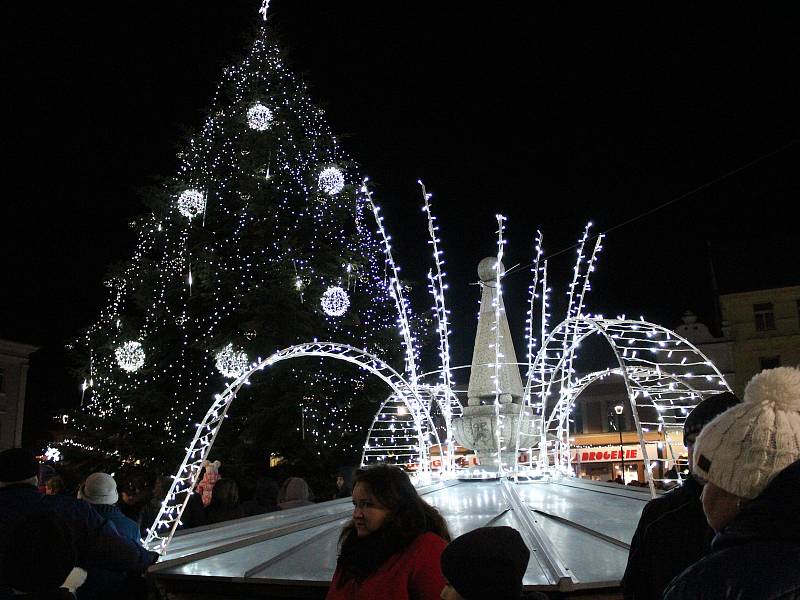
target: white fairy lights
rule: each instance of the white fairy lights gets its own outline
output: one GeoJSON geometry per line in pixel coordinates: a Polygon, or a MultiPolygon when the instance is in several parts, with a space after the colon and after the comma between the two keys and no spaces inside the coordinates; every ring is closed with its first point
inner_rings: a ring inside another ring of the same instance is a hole
{"type": "Polygon", "coordinates": [[[201,192],[195,189],[188,189],[181,193],[177,201],[177,207],[179,212],[190,220],[197,216],[201,215],[205,210],[205,195],[201,192]]]}
{"type": "Polygon", "coordinates": [[[44,453],[44,456],[47,461],[56,462],[61,462],[62,455],[59,449],[48,446],[44,453]]]}
{"type": "Polygon", "coordinates": [[[145,353],[141,343],[137,341],[128,341],[115,350],[115,357],[119,367],[128,372],[134,372],[140,369],[145,364],[145,353]]]}
{"type": "Polygon", "coordinates": [[[494,320],[493,324],[494,336],[494,352],[495,356],[493,380],[495,391],[494,405],[495,409],[497,449],[497,462],[499,471],[503,472],[502,454],[504,439],[502,434],[504,430],[503,423],[504,418],[501,412],[501,404],[500,371],[501,363],[505,363],[502,348],[501,318],[503,311],[501,280],[504,274],[503,263],[505,241],[503,234],[505,227],[503,222],[507,219],[502,215],[497,213],[496,218],[498,226],[497,235],[497,254],[495,266],[495,290],[492,301],[492,305],[494,309],[494,320]]]}
{"type": "Polygon", "coordinates": [[[267,131],[270,127],[274,118],[271,110],[259,102],[257,103],[247,110],[247,121],[250,128],[260,132],[267,131]]]}
{"type": "Polygon", "coordinates": [[[335,167],[328,167],[321,172],[318,178],[319,189],[326,194],[330,196],[336,196],[344,189],[345,183],[345,179],[342,171],[335,167]]]}
{"type": "Polygon", "coordinates": [[[383,226],[383,218],[380,214],[380,209],[373,201],[372,194],[367,187],[367,178],[363,182],[361,190],[365,195],[373,213],[383,245],[386,267],[390,270],[389,285],[389,293],[394,301],[397,314],[397,324],[403,338],[405,353],[405,370],[409,377],[411,386],[416,389],[418,380],[416,341],[412,332],[409,319],[410,306],[405,298],[399,276],[399,268],[395,262],[391,250],[390,239],[383,226]]]}
{"type": "MultiPolygon", "coordinates": [[[[317,317],[315,336],[346,341],[362,348],[382,344],[393,320],[391,299],[383,281],[384,265],[379,243],[366,213],[368,205],[355,187],[336,184],[362,177],[309,97],[303,84],[284,66],[279,49],[263,27],[243,59],[225,69],[203,126],[179,152],[179,168],[168,188],[176,190],[169,203],[135,221],[136,240],[131,257],[107,284],[109,297],[94,323],[78,341],[83,354],[94,357],[93,368],[87,359],[87,385],[76,428],[80,441],[110,455],[136,456],[142,460],[169,460],[186,440],[207,405],[210,389],[218,380],[215,362],[222,327],[236,319],[246,295],[277,286],[289,286],[308,302],[309,289],[325,290],[327,283],[347,276],[369,302],[360,303],[349,291],[353,320],[317,317]],[[114,358],[120,331],[119,323],[136,324],[139,340],[147,339],[147,372],[128,378],[114,358]],[[158,411],[137,411],[137,400],[146,394],[161,398],[158,411]],[[269,117],[257,104],[269,110],[273,117],[266,136],[249,127],[248,113],[253,107],[254,125],[263,126],[269,117]],[[338,166],[330,175],[330,188],[319,190],[319,173],[338,166]],[[159,441],[146,447],[134,443],[143,432],[159,441]],[[163,340],[176,341],[170,353],[160,353],[163,340]],[[354,264],[351,274],[330,265],[354,264]],[[326,201],[309,203],[308,199],[325,194],[326,201]],[[259,165],[243,156],[264,156],[259,165]],[[199,217],[206,219],[202,229],[194,226],[199,217]],[[291,262],[296,260],[298,277],[292,271],[291,262]],[[246,194],[239,182],[247,182],[246,194]]],[[[306,409],[306,427],[328,452],[359,452],[369,420],[353,418],[353,408],[362,397],[367,373],[342,368],[337,371],[314,372],[297,365],[282,376],[310,389],[314,401],[306,409]]],[[[248,348],[268,337],[248,338],[248,348]]],[[[221,338],[237,347],[240,340],[221,338]]],[[[253,348],[266,354],[275,348],[253,348]]]]}
{"type": "MultiPolygon", "coordinates": [[[[417,458],[417,466],[427,474],[430,461],[428,450],[430,446],[439,445],[439,438],[427,408],[418,395],[393,368],[375,355],[348,345],[328,342],[312,342],[288,347],[254,363],[221,393],[214,396],[214,401],[201,422],[196,424],[194,436],[170,487],[152,526],[147,532],[145,546],[164,553],[180,522],[181,515],[189,500],[187,492],[196,484],[204,461],[209,455],[211,448],[232,403],[242,386],[248,385],[252,376],[277,363],[295,358],[309,357],[332,358],[350,363],[380,379],[392,389],[393,395],[382,405],[382,409],[390,400],[405,406],[406,410],[397,409],[397,415],[404,415],[414,423],[413,429],[403,431],[393,422],[384,431],[398,443],[401,435],[405,434],[415,446],[416,451],[407,456],[417,458]]],[[[367,439],[373,439],[374,421],[367,439]]],[[[319,438],[319,433],[313,430],[309,434],[319,438]]]]}
{"type": "Polygon", "coordinates": [[[326,289],[321,298],[320,303],[323,310],[328,316],[341,316],[345,314],[350,304],[350,300],[346,291],[342,288],[338,286],[331,286],[326,289]]]}
{"type": "Polygon", "coordinates": [[[220,351],[216,355],[216,359],[215,364],[218,371],[225,377],[230,379],[234,379],[240,376],[247,370],[249,362],[246,354],[229,343],[220,351]]]}
{"type": "MultiPolygon", "coordinates": [[[[446,307],[445,300],[445,291],[448,287],[444,282],[445,273],[443,271],[444,260],[442,258],[443,253],[437,245],[441,242],[437,232],[439,228],[435,223],[436,218],[432,213],[430,203],[431,194],[427,193],[426,189],[422,181],[418,181],[423,195],[423,210],[427,217],[428,231],[430,239],[428,243],[432,246],[435,269],[435,275],[431,269],[428,273],[429,290],[433,297],[439,341],[440,376],[443,392],[447,397],[451,394],[453,386],[452,372],[450,367],[449,326],[449,312],[446,307]]],[[[451,467],[454,459],[455,443],[451,430],[452,410],[448,397],[444,403],[442,411],[445,423],[446,435],[446,446],[448,466],[451,467]]]]}

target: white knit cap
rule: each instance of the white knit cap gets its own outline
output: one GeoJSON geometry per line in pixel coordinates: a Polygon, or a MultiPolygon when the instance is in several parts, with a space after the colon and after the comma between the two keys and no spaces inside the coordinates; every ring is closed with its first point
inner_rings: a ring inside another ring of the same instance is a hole
{"type": "Polygon", "coordinates": [[[83,499],[92,504],[115,504],[118,499],[117,485],[112,476],[105,473],[97,472],[88,476],[78,492],[78,498],[83,499]]]}
{"type": "Polygon", "coordinates": [[[781,367],[763,371],[752,378],[746,387],[743,402],[727,410],[706,425],[696,439],[693,456],[693,471],[696,475],[741,498],[752,499],[758,496],[778,473],[800,458],[800,369],[781,367]]]}

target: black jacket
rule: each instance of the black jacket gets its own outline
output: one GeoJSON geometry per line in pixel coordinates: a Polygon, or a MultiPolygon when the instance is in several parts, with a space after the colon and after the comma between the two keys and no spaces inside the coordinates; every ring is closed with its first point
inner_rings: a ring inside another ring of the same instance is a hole
{"type": "Polygon", "coordinates": [[[664,596],[665,600],[711,600],[721,599],[752,600],[779,600],[800,599],[800,460],[782,471],[758,497],[744,506],[740,513],[715,537],[710,554],[684,572],[671,583],[664,596]]]}
{"type": "MultiPolygon", "coordinates": [[[[118,571],[133,571],[141,573],[158,558],[157,554],[145,550],[141,545],[121,536],[113,524],[99,515],[87,502],[62,495],[48,496],[40,493],[35,486],[27,484],[15,484],[0,489],[0,563],[7,552],[13,551],[8,545],[11,532],[17,522],[27,515],[41,511],[52,511],[61,516],[73,535],[77,556],[77,566],[89,569],[95,567],[118,571]]],[[[0,581],[0,599],[11,592],[4,582],[0,581]]]]}
{"type": "Polygon", "coordinates": [[[631,544],[627,566],[622,582],[625,600],[659,600],[670,581],[688,567],[693,564],[709,551],[715,531],[707,524],[700,499],[702,487],[690,476],[681,487],[672,490],[663,496],[652,500],[645,506],[631,544]]]}

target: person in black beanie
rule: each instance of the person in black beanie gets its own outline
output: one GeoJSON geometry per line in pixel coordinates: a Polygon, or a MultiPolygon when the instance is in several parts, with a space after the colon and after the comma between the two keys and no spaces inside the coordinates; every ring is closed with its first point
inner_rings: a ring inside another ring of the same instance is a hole
{"type": "Polygon", "coordinates": [[[510,527],[499,526],[478,528],[460,536],[452,541],[443,552],[440,560],[442,572],[448,584],[442,591],[441,596],[442,600],[518,600],[522,595],[523,578],[530,558],[530,552],[518,531],[510,527]]]}
{"type": "MultiPolygon", "coordinates": [[[[660,599],[669,582],[708,552],[715,533],[706,520],[701,501],[702,484],[690,473],[680,487],[675,488],[663,496],[650,500],[644,508],[631,543],[626,569],[621,582],[624,600],[639,600],[660,599]]],[[[687,448],[691,465],[695,439],[702,429],[715,418],[740,402],[739,398],[728,391],[706,397],[689,414],[684,423],[684,443],[687,448]]]]}

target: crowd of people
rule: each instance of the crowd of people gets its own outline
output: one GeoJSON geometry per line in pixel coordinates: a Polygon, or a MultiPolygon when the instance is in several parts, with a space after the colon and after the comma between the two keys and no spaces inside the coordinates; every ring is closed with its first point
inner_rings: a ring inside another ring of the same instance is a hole
{"type": "MultiPolygon", "coordinates": [[[[687,417],[684,427],[691,476],[679,487],[646,504],[632,541],[627,568],[621,583],[625,599],[800,599],[800,370],[784,367],[761,372],[747,384],[743,402],[728,392],[704,399],[687,417]]],[[[141,575],[158,557],[140,544],[169,489],[169,478],[157,479],[150,498],[142,498],[133,483],[119,488],[111,474],[94,472],[81,483],[75,498],[65,493],[64,483],[54,472],[40,490],[39,463],[29,451],[14,449],[0,452],[0,598],[78,599],[147,597],[141,575]]],[[[546,598],[546,594],[522,591],[531,553],[517,530],[500,526],[478,528],[454,539],[444,517],[421,497],[404,471],[388,464],[357,470],[352,489],[343,474],[337,477],[335,499],[352,495],[352,517],[340,533],[336,568],[327,593],[327,600],[392,600],[429,599],[458,600],[546,598]]],[[[219,463],[210,463],[183,516],[184,526],[191,527],[280,510],[302,509],[315,501],[306,480],[291,476],[280,484],[266,478],[258,482],[252,499],[240,502],[238,482],[219,473],[219,463]]]]}
{"type": "MultiPolygon", "coordinates": [[[[111,474],[100,472],[91,473],[73,490],[69,490],[62,477],[51,465],[41,464],[31,451],[16,448],[0,452],[0,600],[11,598],[102,600],[131,600],[148,598],[148,588],[142,576],[146,569],[157,560],[158,555],[145,549],[142,542],[154,522],[169,491],[172,477],[160,476],[151,482],[138,475],[117,482],[111,474]]],[[[181,519],[181,529],[187,529],[270,512],[306,506],[314,504],[314,494],[305,480],[299,477],[288,477],[280,484],[266,476],[257,479],[250,499],[242,500],[237,480],[219,472],[220,462],[205,463],[204,477],[190,497],[181,519]]],[[[349,496],[351,470],[345,469],[335,475],[335,485],[319,499],[327,500],[349,496]]]]}

